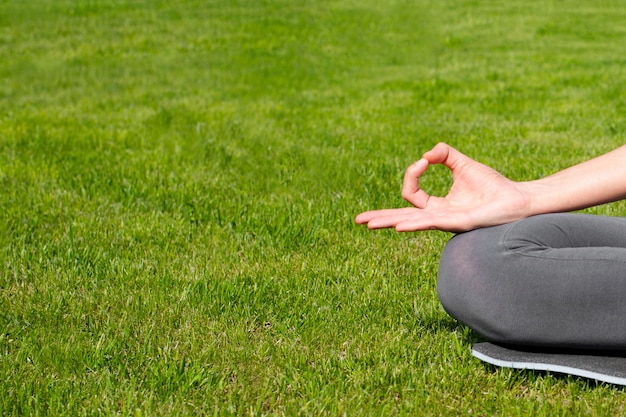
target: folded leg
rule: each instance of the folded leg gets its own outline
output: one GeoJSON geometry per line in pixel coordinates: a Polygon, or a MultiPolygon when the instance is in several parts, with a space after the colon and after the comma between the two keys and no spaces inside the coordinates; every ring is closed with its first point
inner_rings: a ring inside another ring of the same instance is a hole
{"type": "Polygon", "coordinates": [[[626,349],[626,218],[596,216],[577,214],[550,214],[533,217],[510,224],[476,230],[457,235],[451,239],[443,252],[439,272],[438,293],[444,308],[453,316],[493,342],[530,346],[622,350],[626,349]]]}

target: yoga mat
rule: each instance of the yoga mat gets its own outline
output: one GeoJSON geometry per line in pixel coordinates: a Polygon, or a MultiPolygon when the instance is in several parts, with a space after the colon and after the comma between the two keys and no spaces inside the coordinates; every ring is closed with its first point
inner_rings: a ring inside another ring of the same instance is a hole
{"type": "Polygon", "coordinates": [[[500,345],[487,342],[475,343],[472,349],[472,354],[479,359],[496,366],[510,368],[547,371],[578,376],[618,385],[626,385],[626,351],[559,350],[548,348],[543,349],[539,348],[500,345]]]}

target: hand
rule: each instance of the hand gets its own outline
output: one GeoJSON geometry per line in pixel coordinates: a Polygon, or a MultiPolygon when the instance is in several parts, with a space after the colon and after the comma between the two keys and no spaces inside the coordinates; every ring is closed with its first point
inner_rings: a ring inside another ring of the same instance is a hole
{"type": "Polygon", "coordinates": [[[525,184],[511,181],[492,169],[471,159],[445,143],[440,143],[406,170],[402,191],[403,198],[415,206],[413,207],[370,211],[359,214],[355,221],[360,224],[367,224],[370,229],[395,227],[399,232],[426,230],[432,229],[457,232],[512,222],[530,215],[529,203],[530,199],[525,184]],[[431,196],[419,187],[419,179],[431,164],[441,164],[450,169],[454,183],[446,197],[431,196]]]}

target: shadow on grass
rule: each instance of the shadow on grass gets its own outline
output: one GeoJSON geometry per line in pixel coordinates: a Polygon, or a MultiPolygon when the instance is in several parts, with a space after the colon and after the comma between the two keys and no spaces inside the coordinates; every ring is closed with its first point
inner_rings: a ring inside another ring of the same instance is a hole
{"type": "MultiPolygon", "coordinates": [[[[420,327],[429,332],[436,332],[457,333],[465,335],[468,330],[471,331],[469,328],[456,320],[452,317],[446,314],[435,314],[431,315],[418,316],[416,322],[420,327]]],[[[465,343],[465,336],[464,338],[463,337],[465,343]]]]}

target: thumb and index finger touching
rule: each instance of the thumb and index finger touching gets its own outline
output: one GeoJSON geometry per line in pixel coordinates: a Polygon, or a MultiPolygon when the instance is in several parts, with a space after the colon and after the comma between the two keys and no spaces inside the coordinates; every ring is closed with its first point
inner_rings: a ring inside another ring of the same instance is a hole
{"type": "Polygon", "coordinates": [[[402,190],[402,197],[406,200],[418,208],[425,208],[430,197],[426,192],[419,187],[419,180],[430,164],[442,164],[454,172],[454,170],[459,160],[463,155],[455,149],[444,143],[439,143],[432,149],[424,154],[422,158],[408,167],[405,173],[402,190]]]}
{"type": "MultiPolygon", "coordinates": [[[[432,149],[424,154],[421,159],[409,166],[405,172],[402,190],[402,197],[414,206],[418,208],[425,208],[430,198],[426,192],[419,187],[419,179],[426,171],[430,164],[441,164],[453,171],[459,160],[464,155],[445,143],[439,143],[432,149]]],[[[414,208],[405,208],[403,209],[396,209],[376,210],[362,213],[356,217],[357,223],[367,223],[374,218],[384,216],[408,214],[414,208]]]]}

